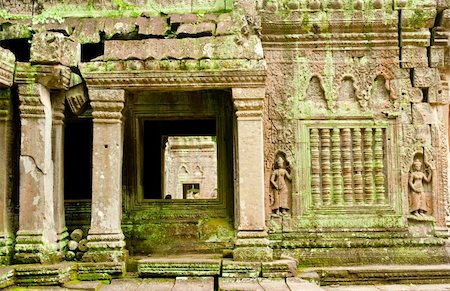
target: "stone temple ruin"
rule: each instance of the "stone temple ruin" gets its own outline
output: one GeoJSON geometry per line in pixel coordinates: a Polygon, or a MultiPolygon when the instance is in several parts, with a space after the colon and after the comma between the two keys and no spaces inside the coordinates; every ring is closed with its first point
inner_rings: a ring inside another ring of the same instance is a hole
{"type": "Polygon", "coordinates": [[[450,2],[446,0],[54,0],[0,1],[0,251],[0,286],[23,285],[61,285],[67,281],[121,278],[131,272],[141,277],[208,276],[221,280],[232,278],[306,278],[322,285],[357,281],[334,270],[333,266],[399,265],[398,269],[365,269],[356,276],[367,283],[385,280],[438,282],[450,281],[450,268],[446,264],[419,272],[407,269],[412,264],[431,266],[449,263],[449,154],[450,2]],[[80,229],[87,240],[85,252],[67,260],[71,232],[80,229]]]}

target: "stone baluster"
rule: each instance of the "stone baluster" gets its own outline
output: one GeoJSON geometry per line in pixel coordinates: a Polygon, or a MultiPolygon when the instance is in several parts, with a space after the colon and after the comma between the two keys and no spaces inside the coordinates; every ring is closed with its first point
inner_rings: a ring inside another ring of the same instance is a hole
{"type": "Polygon", "coordinates": [[[57,91],[52,97],[53,121],[52,138],[53,142],[52,146],[53,150],[53,167],[54,179],[53,183],[54,197],[54,205],[55,225],[56,233],[58,237],[59,249],[64,249],[68,239],[68,234],[65,222],[64,199],[64,120],[65,98],[65,91],[57,91]]]}
{"type": "Polygon", "coordinates": [[[332,166],[333,180],[333,202],[337,205],[342,205],[344,200],[343,193],[343,188],[342,186],[343,182],[341,162],[341,158],[340,135],[340,129],[336,128],[333,128],[332,131],[331,141],[332,145],[331,156],[332,154],[332,163],[331,161],[332,166]]]}
{"type": "Polygon", "coordinates": [[[121,227],[122,207],[122,154],[123,149],[121,111],[124,106],[125,94],[123,90],[94,89],[96,90],[88,90],[92,108],[93,123],[92,192],[91,224],[88,236],[88,250],[83,257],[83,261],[99,261],[120,262],[124,261],[126,255],[124,237],[121,227]]]}
{"type": "Polygon", "coordinates": [[[344,128],[342,131],[342,155],[343,171],[344,191],[344,195],[345,205],[349,205],[353,204],[353,195],[352,172],[352,168],[351,145],[351,130],[348,128],[344,128]]]}
{"type": "Polygon", "coordinates": [[[52,156],[52,113],[50,91],[42,85],[31,82],[27,84],[19,84],[18,88],[20,104],[19,108],[21,123],[21,141],[19,167],[20,174],[19,187],[19,208],[19,229],[17,233],[15,249],[15,261],[23,263],[47,263],[58,259],[58,248],[54,217],[53,169],[52,156]]]}
{"type": "Polygon", "coordinates": [[[263,126],[262,113],[265,95],[265,88],[233,88],[232,92],[237,121],[235,130],[237,139],[236,159],[238,172],[237,171],[236,200],[236,223],[238,232],[233,255],[234,260],[241,261],[271,261],[273,256],[265,230],[264,180],[263,126]]]}
{"type": "Polygon", "coordinates": [[[321,194],[321,190],[320,183],[321,185],[320,176],[320,142],[319,131],[317,128],[313,128],[310,135],[311,153],[311,166],[312,164],[311,171],[312,176],[311,179],[311,187],[312,199],[314,207],[320,207],[322,201],[321,194]]]}
{"type": "Polygon", "coordinates": [[[385,179],[383,169],[384,168],[383,163],[383,133],[381,128],[376,128],[374,136],[374,154],[375,184],[375,188],[376,192],[375,201],[378,204],[385,204],[386,200],[385,191],[385,179]]]}
{"type": "Polygon", "coordinates": [[[365,204],[372,204],[373,202],[374,187],[373,170],[373,133],[372,128],[365,128],[364,131],[364,178],[365,200],[365,204]]]}
{"type": "Polygon", "coordinates": [[[356,204],[360,205],[364,203],[364,186],[362,172],[363,172],[362,151],[362,137],[360,128],[353,128],[353,167],[354,173],[353,178],[354,186],[355,200],[356,204]]]}
{"type": "Polygon", "coordinates": [[[321,143],[322,153],[321,157],[322,171],[322,199],[324,205],[330,205],[331,203],[332,180],[331,169],[331,164],[330,160],[331,158],[331,154],[330,145],[331,147],[330,129],[321,129],[321,143]]]}
{"type": "Polygon", "coordinates": [[[0,140],[0,214],[0,265],[9,265],[13,247],[13,235],[11,227],[11,219],[12,215],[11,208],[11,202],[12,184],[10,178],[12,174],[12,144],[13,140],[12,121],[12,112],[11,91],[8,89],[0,89],[0,137],[2,137],[0,140]]]}

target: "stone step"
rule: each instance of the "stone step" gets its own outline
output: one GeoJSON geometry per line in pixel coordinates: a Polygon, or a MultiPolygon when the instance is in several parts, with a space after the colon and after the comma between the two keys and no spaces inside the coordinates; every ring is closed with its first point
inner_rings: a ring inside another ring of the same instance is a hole
{"type": "Polygon", "coordinates": [[[207,256],[193,255],[191,256],[163,257],[159,258],[147,258],[139,260],[137,264],[138,266],[138,273],[140,277],[171,277],[194,276],[198,277],[207,276],[219,276],[221,272],[221,258],[212,258],[207,256]]]}
{"type": "Polygon", "coordinates": [[[1,289],[14,285],[15,270],[13,268],[9,267],[4,267],[0,268],[0,289],[1,289]]]}
{"type": "Polygon", "coordinates": [[[298,277],[310,277],[312,273],[317,273],[319,282],[321,286],[334,285],[352,285],[375,284],[446,284],[450,283],[450,264],[442,264],[440,265],[375,265],[335,267],[308,268],[302,270],[298,277]]]}
{"type": "Polygon", "coordinates": [[[75,274],[74,264],[62,263],[61,264],[47,265],[36,264],[22,265],[15,265],[15,284],[18,286],[43,286],[60,285],[70,280],[75,274]]]}

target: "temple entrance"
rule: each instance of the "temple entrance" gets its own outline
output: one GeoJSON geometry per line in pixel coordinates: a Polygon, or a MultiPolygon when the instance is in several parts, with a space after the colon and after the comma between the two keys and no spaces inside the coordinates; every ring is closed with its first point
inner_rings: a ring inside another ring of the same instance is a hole
{"type": "Polygon", "coordinates": [[[224,248],[232,248],[232,239],[235,235],[233,224],[233,162],[232,111],[230,91],[196,91],[194,92],[137,92],[129,95],[124,110],[124,126],[123,203],[124,209],[123,230],[127,240],[127,247],[131,255],[194,253],[221,253],[224,248]]]}

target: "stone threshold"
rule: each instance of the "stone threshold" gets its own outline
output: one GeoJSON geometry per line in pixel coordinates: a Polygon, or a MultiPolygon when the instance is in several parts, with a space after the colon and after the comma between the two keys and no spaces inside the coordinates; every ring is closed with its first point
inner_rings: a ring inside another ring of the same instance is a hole
{"type": "Polygon", "coordinates": [[[298,277],[315,282],[322,286],[337,285],[357,285],[380,284],[446,284],[450,283],[450,264],[441,264],[437,265],[374,265],[354,266],[332,267],[308,268],[303,269],[299,272],[298,277]]]}

